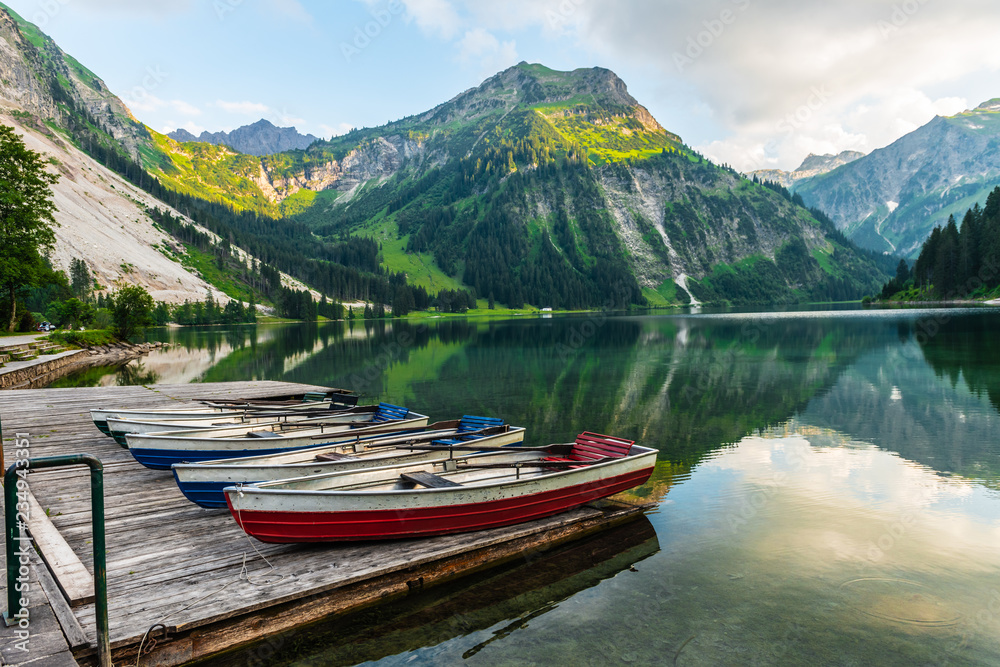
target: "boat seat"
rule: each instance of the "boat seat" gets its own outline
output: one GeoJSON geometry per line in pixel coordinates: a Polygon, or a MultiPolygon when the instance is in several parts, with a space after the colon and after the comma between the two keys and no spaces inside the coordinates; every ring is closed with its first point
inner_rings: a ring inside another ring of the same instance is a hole
{"type": "Polygon", "coordinates": [[[379,404],[378,408],[371,422],[378,423],[405,419],[409,415],[409,411],[406,407],[397,406],[383,402],[379,404]]]}
{"type": "Polygon", "coordinates": [[[326,400],[328,396],[326,392],[307,392],[303,394],[302,402],[313,402],[322,401],[326,400]]]}
{"type": "Polygon", "coordinates": [[[504,420],[499,418],[493,418],[468,415],[464,415],[459,422],[458,429],[459,433],[467,431],[474,431],[486,428],[504,425],[504,420]]]}
{"type": "Polygon", "coordinates": [[[445,446],[457,445],[480,439],[483,435],[476,432],[486,429],[504,426],[504,420],[497,418],[482,417],[466,415],[460,419],[457,429],[457,433],[451,438],[433,440],[431,444],[445,446]]]}
{"type": "Polygon", "coordinates": [[[438,488],[459,487],[463,485],[428,472],[417,471],[409,473],[403,473],[399,476],[405,481],[430,488],[438,488]]]}
{"type": "Polygon", "coordinates": [[[247,431],[247,437],[252,438],[282,438],[283,436],[279,434],[272,431],[247,431]]]}
{"type": "Polygon", "coordinates": [[[315,461],[327,461],[332,462],[352,460],[357,460],[357,457],[333,452],[328,453],[323,453],[315,456],[315,461]]]}
{"type": "Polygon", "coordinates": [[[584,463],[584,464],[610,458],[622,458],[628,455],[635,441],[589,432],[585,432],[578,435],[569,454],[563,457],[545,457],[541,460],[549,462],[584,463]]]}

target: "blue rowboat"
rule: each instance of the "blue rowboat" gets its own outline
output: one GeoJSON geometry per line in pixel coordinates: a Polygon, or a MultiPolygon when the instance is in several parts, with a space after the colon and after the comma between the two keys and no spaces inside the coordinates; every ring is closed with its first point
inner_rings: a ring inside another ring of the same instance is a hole
{"type": "Polygon", "coordinates": [[[453,451],[447,446],[458,444],[488,447],[498,447],[523,442],[525,429],[506,425],[499,419],[466,416],[459,420],[434,424],[421,431],[402,434],[380,435],[361,440],[352,440],[278,454],[172,465],[173,473],[180,490],[191,501],[205,508],[226,508],[225,488],[240,483],[255,483],[318,474],[353,471],[382,466],[439,462],[453,457],[453,451]],[[442,446],[439,451],[406,449],[416,445],[442,446]]]}
{"type": "Polygon", "coordinates": [[[149,468],[167,470],[175,463],[192,462],[273,454],[340,441],[368,437],[374,434],[396,432],[424,428],[428,422],[428,417],[411,411],[404,407],[382,403],[369,420],[346,423],[339,422],[279,423],[264,426],[158,432],[150,434],[129,434],[125,436],[129,450],[138,462],[149,468]]]}
{"type": "Polygon", "coordinates": [[[313,422],[334,423],[356,422],[369,420],[380,408],[376,405],[371,405],[337,410],[326,408],[305,410],[245,412],[232,415],[224,415],[200,416],[196,417],[145,419],[122,417],[117,415],[107,416],[106,421],[109,435],[123,447],[127,447],[126,435],[170,431],[237,429],[241,434],[248,428],[262,427],[282,422],[302,424],[313,422]]]}
{"type": "Polygon", "coordinates": [[[334,389],[327,392],[317,392],[257,399],[223,399],[209,400],[179,408],[153,408],[141,409],[97,408],[89,410],[93,421],[102,433],[111,436],[107,421],[110,416],[141,419],[187,419],[211,417],[238,417],[249,412],[260,411],[291,411],[325,409],[339,410],[356,405],[358,397],[345,390],[334,389]]]}

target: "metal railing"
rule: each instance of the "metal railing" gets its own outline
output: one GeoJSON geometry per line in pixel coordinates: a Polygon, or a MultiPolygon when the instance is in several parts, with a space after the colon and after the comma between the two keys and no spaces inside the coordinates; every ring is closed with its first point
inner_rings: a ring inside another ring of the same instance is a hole
{"type": "MultiPolygon", "coordinates": [[[[90,469],[96,624],[97,628],[97,649],[99,664],[103,667],[111,667],[108,612],[105,525],[103,479],[103,465],[97,457],[89,454],[69,455],[22,459],[10,465],[4,476],[7,589],[7,612],[3,615],[9,626],[22,613],[21,596],[16,589],[19,571],[19,559],[16,553],[22,527],[26,527],[28,512],[18,510],[18,491],[27,492],[27,482],[19,473],[33,470],[86,464],[90,469]]],[[[26,501],[22,501],[21,508],[27,507],[26,501]]]]}

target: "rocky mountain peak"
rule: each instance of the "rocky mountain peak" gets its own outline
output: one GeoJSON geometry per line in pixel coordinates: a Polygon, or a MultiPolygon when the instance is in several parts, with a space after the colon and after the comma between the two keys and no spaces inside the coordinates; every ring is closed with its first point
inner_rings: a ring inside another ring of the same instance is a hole
{"type": "Polygon", "coordinates": [[[628,93],[626,84],[612,71],[602,67],[582,68],[570,71],[557,71],[540,64],[532,64],[523,61],[483,81],[479,86],[467,90],[423,115],[422,120],[445,123],[458,118],[470,120],[501,110],[505,112],[517,106],[549,105],[574,102],[583,106],[609,109],[615,112],[625,112],[637,118],[649,132],[664,130],[647,109],[628,93]]]}
{"type": "Polygon", "coordinates": [[[864,153],[857,151],[845,150],[838,154],[830,154],[818,155],[810,153],[793,173],[800,174],[799,178],[824,173],[842,165],[864,157],[864,153]],[[812,172],[805,175],[804,172],[812,172]]]}
{"type": "Polygon", "coordinates": [[[994,98],[984,102],[975,108],[980,111],[1000,111],[1000,98],[994,98]]]}
{"type": "Polygon", "coordinates": [[[166,135],[179,142],[189,142],[196,141],[227,146],[241,153],[260,156],[271,155],[289,150],[306,148],[318,139],[315,135],[299,133],[295,127],[278,127],[266,119],[261,119],[251,124],[239,127],[229,132],[223,131],[212,133],[204,131],[197,137],[187,130],[180,128],[166,135]]]}
{"type": "Polygon", "coordinates": [[[794,190],[803,180],[827,173],[841,166],[862,158],[865,154],[857,151],[845,150],[838,154],[830,154],[818,155],[810,153],[796,169],[790,172],[777,169],[756,170],[750,173],[762,180],[776,182],[789,189],[794,190]]]}

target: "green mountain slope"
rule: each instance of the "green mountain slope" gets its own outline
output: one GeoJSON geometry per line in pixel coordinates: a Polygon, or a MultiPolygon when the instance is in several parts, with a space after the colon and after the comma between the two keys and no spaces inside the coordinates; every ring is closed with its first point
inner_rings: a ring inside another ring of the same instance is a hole
{"type": "Polygon", "coordinates": [[[405,270],[412,257],[433,258],[438,280],[453,278],[503,303],[572,308],[612,301],[619,305],[700,301],[765,302],[857,297],[877,288],[882,272],[875,260],[858,252],[829,226],[778,193],[704,160],[658,124],[612,72],[598,68],[564,73],[522,62],[426,113],[315,144],[308,150],[264,158],[276,192],[289,192],[290,181],[306,186],[342,170],[296,219],[330,240],[347,234],[373,237],[391,250],[382,257],[393,270],[405,270]],[[324,159],[343,157],[321,168],[324,159]]]}

